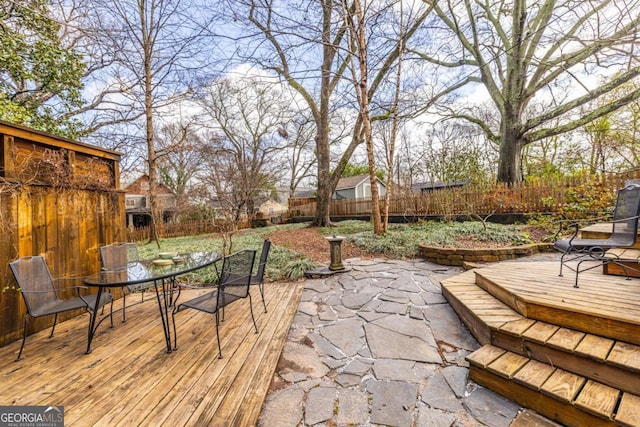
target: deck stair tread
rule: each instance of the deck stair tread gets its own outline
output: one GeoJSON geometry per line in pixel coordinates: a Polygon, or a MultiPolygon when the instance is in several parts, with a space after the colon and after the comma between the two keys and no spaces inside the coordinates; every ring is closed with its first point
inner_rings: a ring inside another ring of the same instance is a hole
{"type": "Polygon", "coordinates": [[[492,345],[487,344],[468,356],[467,360],[470,364],[470,375],[473,380],[482,385],[500,393],[522,405],[532,409],[551,419],[567,425],[607,425],[640,426],[640,397],[632,393],[620,390],[551,365],[513,353],[492,345]]]}
{"type": "MultiPolygon", "coordinates": [[[[612,387],[640,395],[640,346],[620,340],[616,340],[537,320],[526,318],[475,284],[476,276],[472,270],[442,281],[442,293],[481,344],[491,344],[502,348],[502,352],[508,351],[540,361],[612,387]]],[[[491,361],[494,355],[490,353],[486,356],[491,361]]]]}
{"type": "Polygon", "coordinates": [[[636,248],[615,248],[607,251],[607,255],[608,254],[627,260],[635,260],[640,262],[640,249],[636,248]]]}

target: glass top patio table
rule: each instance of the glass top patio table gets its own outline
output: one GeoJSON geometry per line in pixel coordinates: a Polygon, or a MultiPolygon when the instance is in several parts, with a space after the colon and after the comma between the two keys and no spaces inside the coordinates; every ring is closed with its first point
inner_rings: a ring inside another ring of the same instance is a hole
{"type": "MultiPolygon", "coordinates": [[[[220,254],[213,252],[194,252],[177,255],[179,262],[175,262],[171,259],[165,260],[168,265],[158,264],[158,261],[150,260],[129,263],[121,269],[101,271],[92,275],[85,277],[84,281],[87,286],[99,288],[96,301],[100,301],[102,292],[106,289],[138,284],[153,281],[164,330],[168,353],[171,353],[171,339],[168,318],[168,310],[172,303],[171,296],[177,276],[210,266],[222,258],[220,254]]],[[[100,323],[96,324],[96,316],[98,312],[98,307],[94,307],[89,324],[87,354],[91,352],[91,342],[100,323]]]]}

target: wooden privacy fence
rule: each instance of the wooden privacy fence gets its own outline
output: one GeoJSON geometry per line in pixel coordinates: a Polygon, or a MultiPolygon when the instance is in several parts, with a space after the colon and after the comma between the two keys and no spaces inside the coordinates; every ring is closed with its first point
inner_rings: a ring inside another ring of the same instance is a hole
{"type": "MultiPolygon", "coordinates": [[[[21,337],[23,313],[27,310],[8,267],[9,262],[23,256],[44,255],[54,277],[79,278],[79,282],[63,280],[59,284],[60,288],[83,284],[81,277],[100,270],[98,247],[125,238],[124,215],[124,194],[119,188],[119,157],[118,153],[0,121],[0,346],[21,337]]],[[[53,320],[51,315],[29,321],[29,333],[49,327],[53,320]]],[[[77,310],[60,316],[64,319],[84,312],[77,310]]]]}
{"type": "MultiPolygon", "coordinates": [[[[232,228],[229,224],[221,220],[215,221],[194,221],[186,221],[162,224],[158,226],[158,234],[160,238],[167,238],[189,236],[214,233],[219,233],[232,228]]],[[[127,229],[127,239],[131,242],[139,242],[149,240],[151,233],[151,226],[147,226],[127,229]]],[[[237,230],[251,227],[251,223],[249,219],[245,219],[239,221],[236,225],[237,230]]]]}
{"type": "MultiPolygon", "coordinates": [[[[559,213],[568,206],[567,194],[571,192],[578,195],[588,192],[598,192],[602,194],[609,194],[614,197],[618,190],[623,187],[626,181],[640,178],[640,168],[627,173],[617,174],[600,174],[575,177],[539,180],[509,185],[499,184],[492,186],[469,185],[464,187],[446,188],[425,193],[412,195],[404,195],[391,198],[389,202],[389,215],[410,217],[464,215],[473,215],[484,216],[492,214],[517,213],[559,213]]],[[[369,215],[371,211],[371,199],[360,200],[332,200],[330,208],[330,215],[344,217],[369,215]]],[[[306,198],[289,201],[289,217],[314,217],[316,212],[316,203],[306,198]]]]}

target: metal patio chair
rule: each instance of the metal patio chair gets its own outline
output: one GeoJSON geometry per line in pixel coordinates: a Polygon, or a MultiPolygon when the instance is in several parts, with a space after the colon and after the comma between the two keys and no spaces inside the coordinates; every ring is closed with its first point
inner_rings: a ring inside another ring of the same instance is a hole
{"type": "Polygon", "coordinates": [[[562,276],[563,267],[568,268],[576,273],[575,283],[574,287],[578,287],[578,279],[579,273],[611,263],[619,265],[626,273],[628,269],[636,270],[636,268],[629,266],[628,263],[637,263],[637,260],[623,258],[607,251],[611,249],[631,247],[636,243],[638,230],[638,221],[640,214],[640,184],[630,184],[619,190],[617,197],[612,219],[612,233],[608,239],[581,239],[577,237],[580,232],[580,223],[571,224],[575,227],[575,232],[570,238],[558,240],[554,245],[556,249],[562,252],[559,276],[562,276]],[[581,269],[583,262],[597,261],[598,264],[581,269]],[[574,269],[566,263],[579,259],[578,263],[574,269]]]}
{"type": "MultiPolygon", "coordinates": [[[[102,270],[109,271],[115,271],[123,269],[127,269],[128,264],[139,262],[139,255],[136,243],[114,243],[100,247],[100,251],[102,270]]],[[[144,292],[148,289],[154,286],[154,282],[146,282],[122,287],[123,293],[123,322],[126,322],[126,297],[127,293],[141,292],[142,297],[140,302],[144,302],[144,292]]]]}
{"type": "Polygon", "coordinates": [[[251,276],[251,285],[257,285],[259,288],[264,308],[264,312],[266,313],[267,309],[264,297],[264,275],[266,267],[268,256],[270,251],[271,243],[270,239],[265,239],[263,243],[262,250],[260,256],[257,272],[256,274],[251,276]]]}
{"type": "MultiPolygon", "coordinates": [[[[28,324],[28,317],[36,318],[53,314],[55,317],[49,338],[53,337],[58,315],[60,313],[81,308],[91,312],[95,306],[97,295],[93,294],[84,295],[80,294],[79,289],[87,289],[83,286],[76,286],[66,289],[75,290],[78,296],[68,299],[61,299],[58,294],[65,289],[56,289],[55,284],[45,260],[42,256],[28,256],[9,263],[10,268],[19,287],[27,308],[23,321],[23,339],[16,361],[20,360],[26,339],[28,324]]],[[[102,307],[113,300],[111,294],[103,294],[98,307],[102,307]]],[[[111,305],[111,323],[113,324],[111,305]]]]}
{"type": "MultiPolygon", "coordinates": [[[[172,316],[174,335],[174,349],[177,349],[177,339],[175,317],[176,313],[185,308],[191,308],[215,315],[216,334],[219,351],[219,358],[222,358],[221,346],[219,332],[219,323],[224,320],[224,308],[234,302],[248,297],[250,310],[255,332],[259,333],[252,308],[251,295],[249,291],[250,284],[256,252],[255,250],[243,250],[224,257],[218,281],[215,285],[215,290],[180,304],[176,304],[180,295],[178,294],[172,316]],[[222,318],[220,313],[222,310],[222,318]]],[[[195,287],[182,284],[178,289],[195,287]]]]}

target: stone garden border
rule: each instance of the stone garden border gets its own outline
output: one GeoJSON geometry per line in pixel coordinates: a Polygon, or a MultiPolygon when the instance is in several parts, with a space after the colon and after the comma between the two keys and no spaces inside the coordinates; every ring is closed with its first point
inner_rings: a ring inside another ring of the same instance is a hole
{"type": "Polygon", "coordinates": [[[532,255],[543,252],[550,252],[554,250],[552,243],[537,243],[533,244],[496,248],[457,248],[419,245],[419,254],[426,260],[441,265],[458,266],[462,266],[466,263],[472,263],[495,262],[519,258],[532,255]]]}

